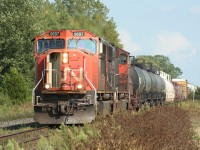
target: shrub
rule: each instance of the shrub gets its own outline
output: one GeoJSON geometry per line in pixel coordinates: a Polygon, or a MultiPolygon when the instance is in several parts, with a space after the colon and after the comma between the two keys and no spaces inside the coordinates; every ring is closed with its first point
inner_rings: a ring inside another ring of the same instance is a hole
{"type": "Polygon", "coordinates": [[[37,149],[40,150],[53,150],[55,149],[51,146],[50,146],[48,141],[46,141],[48,140],[43,137],[42,136],[37,145],[37,149]]]}
{"type": "Polygon", "coordinates": [[[4,93],[4,94],[9,96],[13,104],[24,102],[28,98],[29,92],[27,83],[25,79],[21,73],[16,70],[18,69],[14,68],[10,68],[9,72],[4,75],[3,78],[2,85],[2,89],[4,93]]]}
{"type": "Polygon", "coordinates": [[[10,105],[12,103],[8,95],[1,92],[0,93],[0,105],[10,105]]]}
{"type": "Polygon", "coordinates": [[[12,139],[10,140],[9,140],[5,147],[6,150],[23,150],[25,149],[21,148],[20,147],[16,141],[12,139]]]}

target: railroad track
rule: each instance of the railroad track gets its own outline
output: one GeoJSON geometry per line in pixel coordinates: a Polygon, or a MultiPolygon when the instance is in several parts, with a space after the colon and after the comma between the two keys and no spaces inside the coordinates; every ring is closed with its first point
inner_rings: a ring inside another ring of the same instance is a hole
{"type": "Polygon", "coordinates": [[[47,127],[40,127],[42,128],[38,128],[30,130],[20,132],[12,134],[1,136],[0,137],[0,145],[4,148],[6,145],[8,141],[8,140],[13,139],[18,142],[19,145],[25,148],[29,147],[29,148],[33,149],[31,148],[35,147],[36,143],[41,137],[41,136],[46,137],[50,136],[49,135],[49,128],[47,127]]]}

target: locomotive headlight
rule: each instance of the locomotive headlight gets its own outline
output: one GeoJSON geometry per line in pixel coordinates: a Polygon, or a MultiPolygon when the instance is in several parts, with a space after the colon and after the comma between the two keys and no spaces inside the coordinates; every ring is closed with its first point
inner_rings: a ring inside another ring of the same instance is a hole
{"type": "Polygon", "coordinates": [[[77,86],[77,90],[78,88],[79,90],[83,88],[83,85],[82,84],[78,84],[77,86]]]}
{"type": "Polygon", "coordinates": [[[63,63],[67,63],[67,58],[63,58],[63,63]]]}
{"type": "Polygon", "coordinates": [[[68,57],[68,54],[67,53],[63,53],[63,57],[66,58],[68,57]]]}
{"type": "Polygon", "coordinates": [[[52,86],[48,83],[45,84],[45,89],[48,89],[52,86]]]}
{"type": "Polygon", "coordinates": [[[68,61],[68,53],[63,53],[62,55],[62,59],[63,63],[67,63],[68,61]]]}

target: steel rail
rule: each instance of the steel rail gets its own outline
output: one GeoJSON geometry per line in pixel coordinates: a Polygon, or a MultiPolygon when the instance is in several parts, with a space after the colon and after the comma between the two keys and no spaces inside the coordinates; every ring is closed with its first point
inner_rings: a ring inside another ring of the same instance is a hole
{"type": "Polygon", "coordinates": [[[42,127],[34,129],[29,130],[16,133],[7,135],[0,136],[0,145],[4,148],[9,140],[13,139],[17,142],[18,142],[19,145],[24,145],[24,144],[26,145],[31,143],[32,142],[38,141],[41,137],[41,136],[48,137],[49,135],[48,130],[49,132],[49,128],[46,126],[44,127],[42,127]]]}

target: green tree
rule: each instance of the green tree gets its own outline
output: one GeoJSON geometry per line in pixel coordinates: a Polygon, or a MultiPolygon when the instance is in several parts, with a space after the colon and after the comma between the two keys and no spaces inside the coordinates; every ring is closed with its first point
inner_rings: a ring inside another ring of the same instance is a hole
{"type": "Polygon", "coordinates": [[[170,60],[167,56],[159,55],[152,56],[150,55],[143,55],[139,56],[135,59],[138,61],[143,60],[148,63],[151,63],[152,65],[157,67],[161,69],[159,70],[161,70],[171,75],[173,77],[171,78],[176,78],[182,74],[182,72],[180,68],[179,67],[175,67],[174,64],[172,64],[170,60]]]}
{"type": "Polygon", "coordinates": [[[118,37],[119,35],[116,29],[116,25],[113,19],[108,17],[109,9],[102,3],[98,0],[55,0],[52,4],[48,1],[40,0],[36,0],[38,1],[35,8],[37,13],[36,17],[36,21],[34,25],[37,30],[36,34],[38,34],[47,30],[56,29],[83,29],[88,30],[108,41],[121,47],[122,47],[122,45],[118,37]]]}
{"type": "MultiPolygon", "coordinates": [[[[108,14],[109,10],[105,5],[98,0],[56,0],[53,2],[49,2],[49,0],[1,0],[0,9],[0,50],[0,89],[4,89],[1,87],[6,84],[9,76],[11,77],[13,72],[11,68],[15,68],[18,74],[22,75],[27,84],[26,84],[31,96],[31,92],[30,92],[34,85],[34,69],[33,48],[31,40],[32,39],[39,34],[47,30],[58,29],[83,29],[88,30],[92,32],[106,40],[115,44],[122,47],[118,38],[118,33],[116,30],[116,25],[113,18],[108,18],[108,14]]],[[[21,97],[8,95],[13,98],[17,98],[21,99],[21,97]]],[[[27,94],[25,90],[24,96],[27,94]]],[[[21,87],[24,87],[23,82],[21,87]]],[[[3,91],[7,93],[9,91],[3,91]]],[[[12,90],[17,90],[16,88],[12,90]]]]}
{"type": "Polygon", "coordinates": [[[200,100],[200,88],[199,86],[195,92],[194,97],[194,99],[200,100]]]}
{"type": "MultiPolygon", "coordinates": [[[[116,25],[113,19],[108,17],[109,9],[102,3],[98,0],[62,0],[61,2],[65,5],[67,12],[69,21],[67,23],[70,29],[80,29],[85,29],[90,31],[101,37],[107,41],[122,47],[122,45],[120,42],[119,37],[118,39],[119,34],[116,29],[116,25]]],[[[60,4],[60,0],[56,0],[56,4],[60,4]]]]}
{"type": "Polygon", "coordinates": [[[23,0],[1,0],[0,10],[0,21],[1,19],[0,26],[1,26],[0,31],[0,74],[1,78],[5,73],[7,73],[11,67],[14,67],[19,71],[26,76],[26,80],[31,84],[33,80],[32,81],[30,77],[33,73],[33,64],[32,49],[32,45],[30,41],[34,32],[33,23],[34,25],[34,9],[33,5],[31,1],[23,0]]]}

